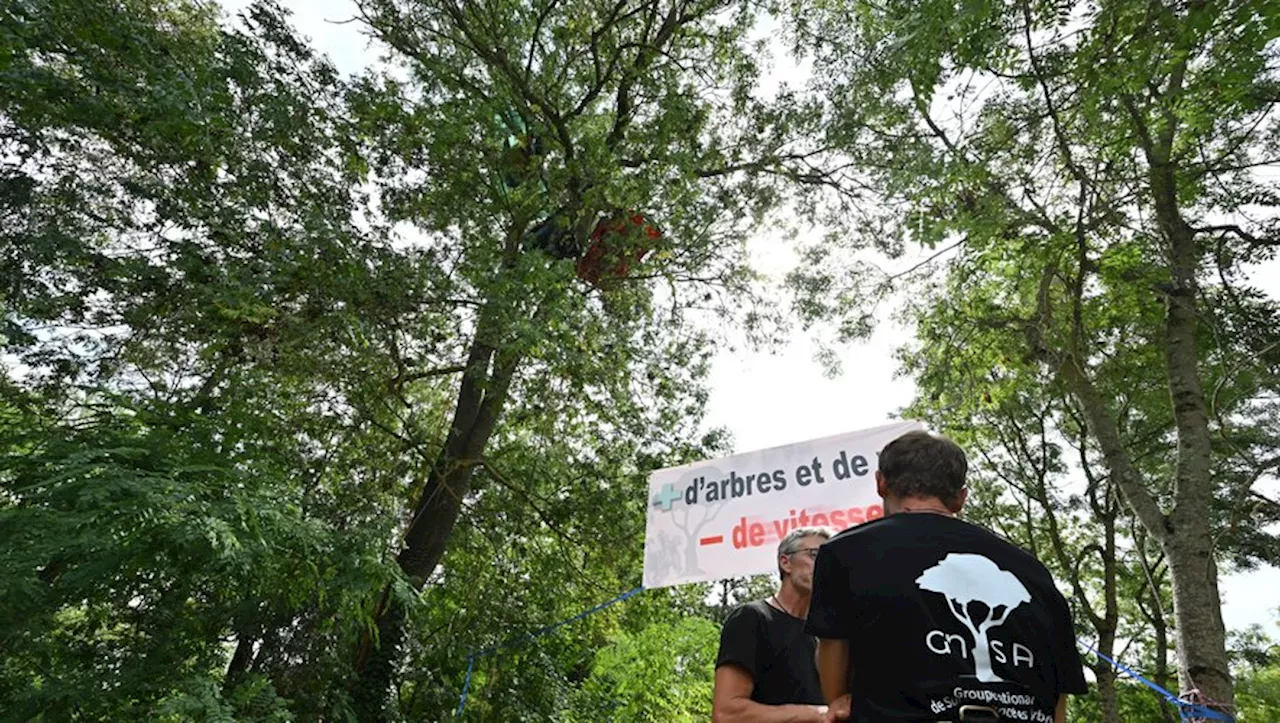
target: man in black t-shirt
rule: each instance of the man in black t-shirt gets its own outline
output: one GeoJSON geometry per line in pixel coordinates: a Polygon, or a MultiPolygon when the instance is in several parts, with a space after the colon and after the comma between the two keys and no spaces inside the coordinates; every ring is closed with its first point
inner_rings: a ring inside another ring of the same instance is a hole
{"type": "Polygon", "coordinates": [[[947,439],[916,430],[896,439],[880,452],[877,482],[887,516],[840,533],[823,545],[815,566],[813,594],[805,631],[819,638],[818,665],[824,696],[832,704],[828,719],[868,722],[990,720],[976,715],[998,713],[1001,721],[1063,722],[1067,695],[1087,691],[1068,606],[1045,567],[1027,552],[992,533],[956,518],[965,501],[967,464],[963,450],[947,439]],[[961,716],[965,705],[974,717],[961,716]]]}
{"type": "Polygon", "coordinates": [[[809,605],[814,562],[819,546],[831,536],[827,530],[819,528],[801,528],[792,531],[778,545],[778,565],[781,581],[780,589],[768,599],[747,603],[731,612],[723,626],[716,666],[712,717],[714,722],[757,723],[792,721],[799,723],[821,723],[826,712],[815,666],[816,641],[803,630],[809,605]]]}

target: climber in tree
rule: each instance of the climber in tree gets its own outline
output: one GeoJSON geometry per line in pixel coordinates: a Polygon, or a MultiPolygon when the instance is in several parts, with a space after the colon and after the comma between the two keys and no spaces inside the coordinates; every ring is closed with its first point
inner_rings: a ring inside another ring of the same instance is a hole
{"type": "MultiPolygon", "coordinates": [[[[578,278],[598,288],[606,288],[627,277],[632,266],[644,260],[662,237],[661,231],[640,212],[614,207],[594,217],[583,209],[581,197],[592,185],[578,181],[569,201],[533,227],[526,236],[527,247],[538,248],[556,260],[575,260],[578,278]]],[[[502,181],[506,189],[517,189],[537,174],[542,193],[547,193],[547,184],[542,172],[542,160],[545,154],[543,142],[519,113],[510,110],[494,119],[507,132],[502,153],[502,181]]]]}
{"type": "MultiPolygon", "coordinates": [[[[546,150],[540,135],[531,130],[521,114],[513,110],[495,115],[495,123],[504,133],[501,157],[501,169],[502,193],[520,188],[536,175],[538,179],[538,189],[544,196],[549,192],[542,165],[546,150]]],[[[577,231],[581,202],[573,200],[557,209],[533,227],[525,237],[526,248],[539,249],[558,260],[577,259],[582,256],[584,244],[578,240],[587,234],[577,231]]]]}
{"type": "MultiPolygon", "coordinates": [[[[541,137],[531,131],[521,115],[513,110],[495,117],[496,122],[508,132],[503,143],[502,161],[503,165],[502,179],[507,188],[513,189],[523,184],[532,174],[541,172],[541,160],[545,152],[541,137]]],[[[545,191],[545,179],[541,179],[545,191]]]]}
{"type": "Polygon", "coordinates": [[[558,211],[532,229],[528,237],[532,245],[556,259],[577,259],[576,270],[579,278],[595,287],[607,288],[629,275],[632,266],[643,261],[662,240],[661,230],[642,213],[632,210],[614,209],[599,217],[589,235],[584,240],[581,230],[591,222],[566,209],[558,211]]]}
{"type": "Polygon", "coordinates": [[[576,223],[574,210],[567,208],[561,208],[533,227],[530,231],[527,238],[533,248],[540,249],[553,258],[559,260],[578,259],[583,253],[583,244],[578,239],[579,234],[575,233],[576,223]]]}

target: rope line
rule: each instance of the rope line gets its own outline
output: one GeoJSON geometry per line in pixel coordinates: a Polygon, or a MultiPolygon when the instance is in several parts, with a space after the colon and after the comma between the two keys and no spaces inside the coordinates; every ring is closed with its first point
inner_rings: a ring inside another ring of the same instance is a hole
{"type": "Polygon", "coordinates": [[[1182,720],[1216,720],[1232,722],[1235,720],[1232,716],[1180,698],[1164,688],[1146,678],[1132,668],[1103,654],[1087,643],[1082,640],[1078,640],[1079,644],[1120,671],[1126,673],[1131,677],[1158,693],[1170,703],[1178,707],[1182,720]]]}
{"type": "Polygon", "coordinates": [[[643,585],[617,596],[567,619],[512,638],[496,645],[474,651],[467,656],[468,665],[464,684],[456,714],[461,717],[465,707],[476,658],[493,653],[499,650],[521,644],[542,636],[620,602],[624,601],[644,590],[643,585]]]}

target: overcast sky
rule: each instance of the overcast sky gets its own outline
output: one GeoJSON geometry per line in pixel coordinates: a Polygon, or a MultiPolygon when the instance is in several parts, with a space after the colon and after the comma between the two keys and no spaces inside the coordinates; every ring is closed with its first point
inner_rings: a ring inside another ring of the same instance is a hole
{"type": "MultiPolygon", "coordinates": [[[[721,351],[712,367],[708,425],[727,427],[733,434],[737,451],[749,451],[848,432],[885,423],[910,401],[915,387],[909,379],[896,379],[892,350],[910,338],[909,332],[886,321],[869,341],[841,348],[842,376],[828,379],[814,357],[816,349],[811,337],[799,332],[784,348],[757,352],[738,346],[734,352],[721,351]]],[[[293,24],[345,74],[357,73],[378,61],[378,51],[369,44],[358,23],[342,23],[356,16],[353,0],[279,0],[283,6],[294,11],[293,24]]],[[[1276,633],[1276,590],[1280,590],[1280,569],[1268,568],[1254,572],[1223,576],[1224,619],[1231,630],[1257,623],[1276,633]]],[[[764,271],[781,272],[786,266],[775,249],[764,246],[769,240],[761,238],[752,244],[764,271]]],[[[247,0],[218,0],[230,14],[249,5],[247,0]]],[[[1280,273],[1274,273],[1263,286],[1280,291],[1280,273]]],[[[788,68],[777,67],[773,80],[787,73],[788,68]]]]}

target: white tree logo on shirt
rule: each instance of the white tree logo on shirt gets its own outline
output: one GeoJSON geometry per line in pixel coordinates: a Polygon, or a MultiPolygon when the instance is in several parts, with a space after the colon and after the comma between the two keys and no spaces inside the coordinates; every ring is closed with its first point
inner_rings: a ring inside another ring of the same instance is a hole
{"type": "Polygon", "coordinates": [[[993,561],[979,554],[950,553],[939,563],[923,572],[915,581],[921,590],[942,594],[947,599],[949,611],[972,633],[975,675],[980,682],[1003,682],[1002,678],[996,675],[991,668],[989,632],[1005,622],[1010,612],[1021,604],[1030,602],[1030,594],[1016,576],[999,568],[993,561]],[[976,622],[968,609],[972,602],[982,602],[986,608],[985,618],[976,622]]]}

